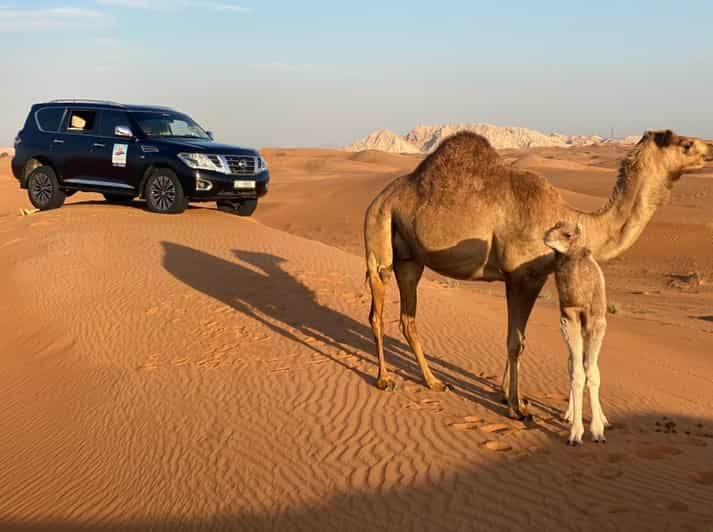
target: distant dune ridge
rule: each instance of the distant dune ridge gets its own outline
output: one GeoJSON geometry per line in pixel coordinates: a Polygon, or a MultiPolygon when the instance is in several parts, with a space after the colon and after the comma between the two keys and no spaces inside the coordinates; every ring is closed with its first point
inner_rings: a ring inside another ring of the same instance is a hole
{"type": "Polygon", "coordinates": [[[609,142],[617,142],[627,144],[634,144],[640,137],[635,136],[612,140],[599,136],[566,135],[557,133],[546,134],[535,130],[519,127],[504,127],[481,123],[471,124],[456,124],[433,126],[417,126],[402,137],[388,129],[376,130],[365,137],[346,147],[347,151],[377,150],[394,153],[429,153],[436,149],[442,140],[459,131],[472,131],[486,137],[496,149],[519,149],[535,147],[567,147],[599,144],[609,142]]]}

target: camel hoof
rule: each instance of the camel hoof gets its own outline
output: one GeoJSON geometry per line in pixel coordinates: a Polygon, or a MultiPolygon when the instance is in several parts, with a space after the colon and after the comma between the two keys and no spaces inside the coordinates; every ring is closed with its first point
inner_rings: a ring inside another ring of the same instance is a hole
{"type": "Polygon", "coordinates": [[[582,445],[582,442],[577,440],[571,439],[570,438],[567,442],[567,445],[575,447],[582,445]]]}
{"type": "Polygon", "coordinates": [[[440,392],[446,392],[451,390],[451,387],[449,385],[437,380],[431,383],[428,383],[428,387],[433,391],[440,392]]]}
{"type": "Polygon", "coordinates": [[[382,390],[391,392],[396,390],[397,386],[394,380],[388,377],[384,378],[378,378],[376,383],[378,388],[382,390]]]}
{"type": "Polygon", "coordinates": [[[509,418],[521,421],[531,421],[534,419],[532,414],[530,414],[525,408],[515,409],[509,406],[508,413],[509,418]]]}

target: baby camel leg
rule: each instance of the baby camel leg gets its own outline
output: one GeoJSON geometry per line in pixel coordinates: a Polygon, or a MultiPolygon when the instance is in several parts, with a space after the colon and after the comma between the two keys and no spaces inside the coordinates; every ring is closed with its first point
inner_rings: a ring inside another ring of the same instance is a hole
{"type": "Polygon", "coordinates": [[[583,345],[580,322],[578,312],[574,309],[564,309],[560,322],[563,336],[569,350],[570,362],[572,369],[571,376],[570,394],[572,401],[572,410],[573,418],[568,443],[573,446],[581,443],[584,430],[582,419],[583,401],[583,395],[585,383],[585,373],[583,359],[583,345]]]}
{"type": "Polygon", "coordinates": [[[573,375],[573,361],[571,355],[568,360],[569,384],[569,395],[568,406],[563,418],[566,422],[571,423],[573,420],[573,413],[574,403],[572,389],[573,375]]]}
{"type": "Polygon", "coordinates": [[[606,328],[606,319],[600,318],[594,324],[592,330],[585,339],[584,352],[586,360],[586,376],[587,386],[589,390],[592,413],[592,418],[590,428],[594,442],[605,442],[604,429],[608,422],[602,410],[599,397],[600,379],[600,374],[598,364],[598,360],[601,347],[606,328]]]}

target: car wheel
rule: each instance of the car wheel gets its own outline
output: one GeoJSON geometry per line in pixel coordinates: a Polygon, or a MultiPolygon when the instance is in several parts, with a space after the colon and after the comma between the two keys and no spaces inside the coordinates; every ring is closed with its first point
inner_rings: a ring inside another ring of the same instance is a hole
{"type": "Polygon", "coordinates": [[[27,180],[27,185],[29,198],[33,206],[40,210],[46,210],[58,208],[63,205],[66,196],[65,192],[61,189],[54,170],[48,166],[40,166],[31,172],[27,180]]]}
{"type": "Polygon", "coordinates": [[[232,201],[218,201],[217,204],[218,209],[240,216],[251,216],[257,208],[257,199],[252,199],[250,200],[243,200],[234,202],[232,201]]]}
{"type": "Polygon", "coordinates": [[[132,202],[134,198],[131,196],[119,194],[103,193],[106,202],[116,204],[128,204],[132,202]]]}
{"type": "Polygon", "coordinates": [[[148,209],[152,212],[171,214],[175,214],[182,213],[186,207],[186,201],[181,183],[175,173],[168,169],[161,168],[154,171],[147,180],[145,190],[145,196],[148,209]]]}

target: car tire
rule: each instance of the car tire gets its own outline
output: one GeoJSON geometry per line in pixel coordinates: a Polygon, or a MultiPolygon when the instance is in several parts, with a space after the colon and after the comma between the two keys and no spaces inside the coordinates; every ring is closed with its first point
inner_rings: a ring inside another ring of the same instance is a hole
{"type": "Polygon", "coordinates": [[[119,194],[103,193],[106,202],[113,204],[128,204],[132,202],[134,198],[131,196],[119,194]]]}
{"type": "Polygon", "coordinates": [[[179,179],[174,172],[168,169],[160,168],[153,171],[146,182],[144,195],[147,205],[149,211],[164,214],[178,214],[183,212],[186,208],[187,204],[182,186],[179,179]]]}
{"type": "Polygon", "coordinates": [[[234,202],[232,201],[218,201],[216,202],[218,209],[224,211],[241,216],[248,217],[253,214],[257,207],[257,199],[251,199],[249,200],[243,200],[234,202]]]}
{"type": "Polygon", "coordinates": [[[66,196],[65,192],[61,189],[54,170],[49,166],[40,166],[32,171],[27,179],[27,184],[28,194],[30,201],[34,207],[40,210],[46,210],[55,209],[61,207],[65,200],[66,196]]]}

